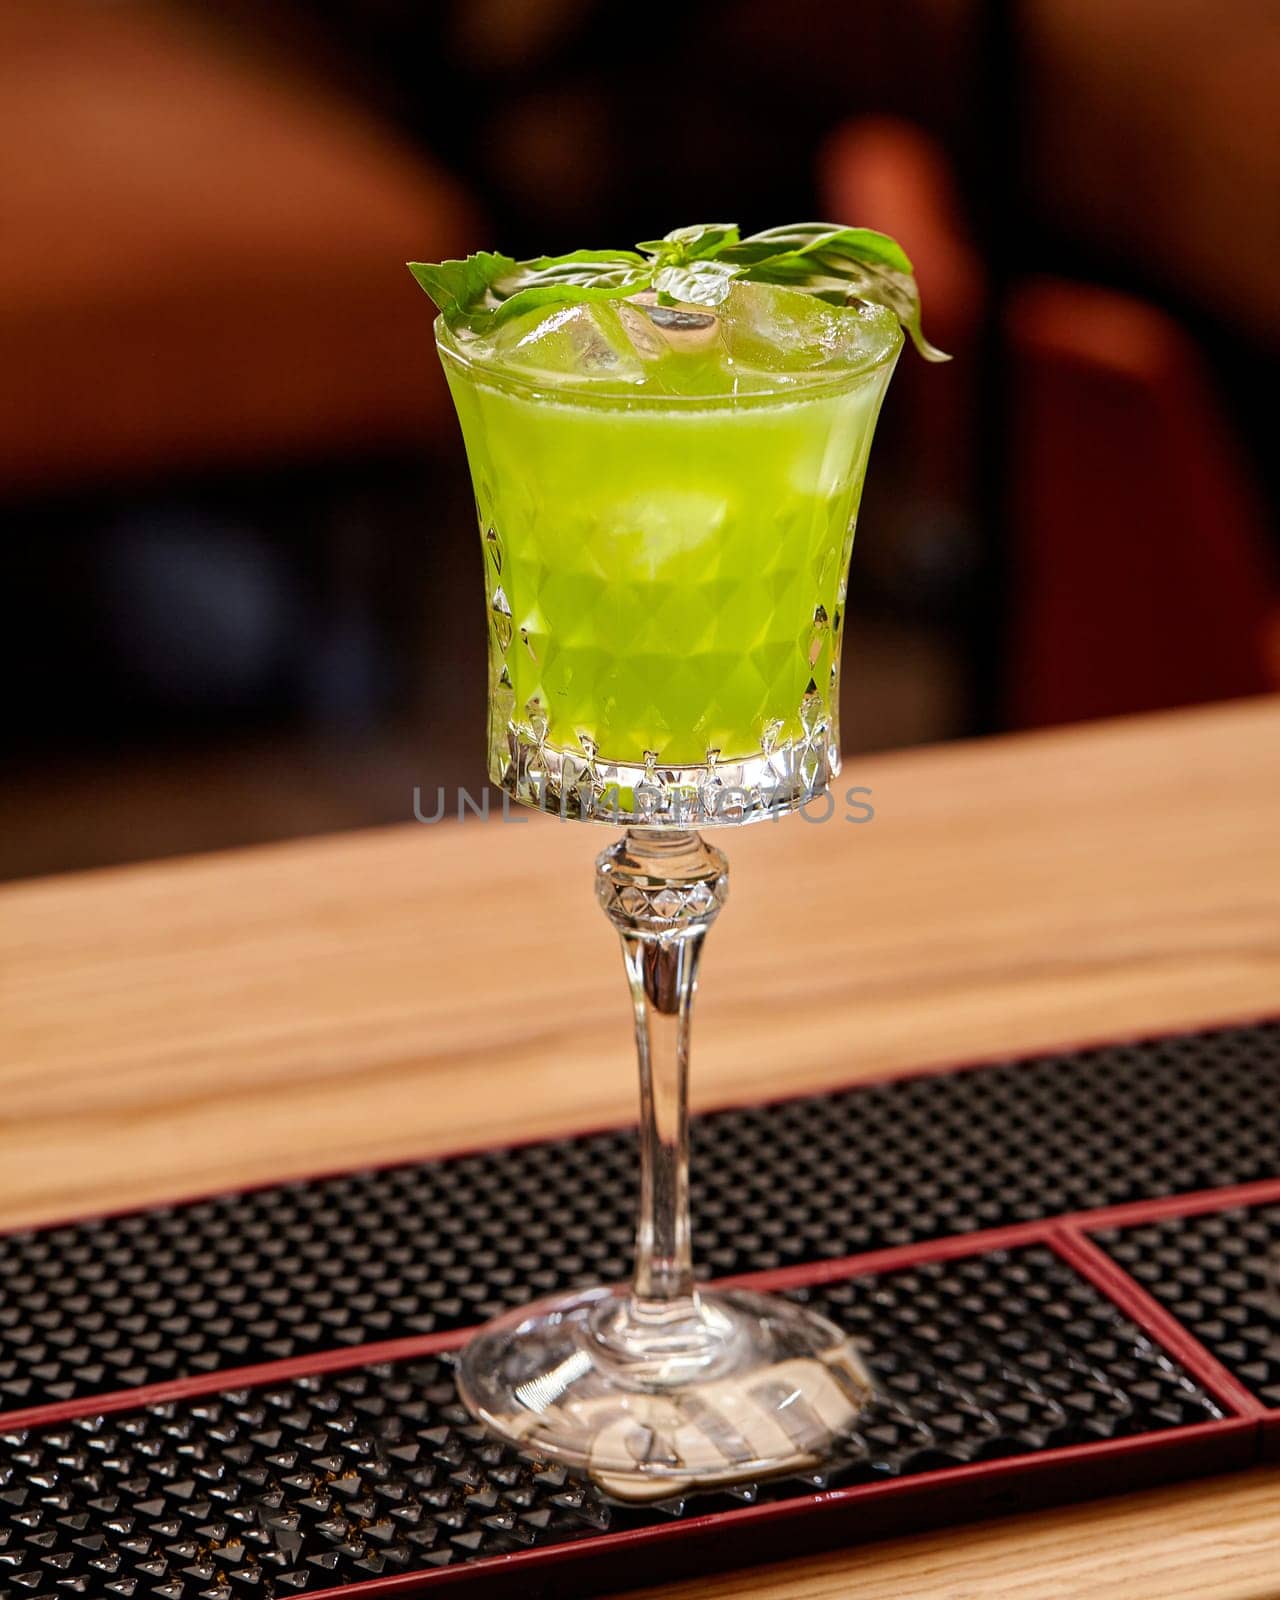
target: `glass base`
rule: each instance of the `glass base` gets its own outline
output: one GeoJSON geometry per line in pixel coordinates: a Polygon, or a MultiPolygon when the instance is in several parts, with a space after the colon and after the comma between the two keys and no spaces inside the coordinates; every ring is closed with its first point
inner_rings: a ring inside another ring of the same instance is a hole
{"type": "Polygon", "coordinates": [[[637,1301],[628,1289],[592,1288],[544,1300],[497,1319],[472,1339],[461,1359],[459,1387],[467,1407],[488,1429],[522,1449],[584,1471],[608,1494],[627,1500],[660,1499],[698,1488],[738,1483],[817,1467],[854,1430],[873,1393],[867,1369],[847,1336],[830,1321],[788,1301],[740,1290],[700,1294],[672,1302],[637,1301]]]}

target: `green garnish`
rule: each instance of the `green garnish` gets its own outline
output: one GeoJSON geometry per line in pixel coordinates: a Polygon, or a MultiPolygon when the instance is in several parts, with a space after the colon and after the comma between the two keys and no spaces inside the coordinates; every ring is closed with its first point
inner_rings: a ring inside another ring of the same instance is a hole
{"type": "Polygon", "coordinates": [[[836,305],[860,299],[893,310],[923,357],[933,362],[950,359],[922,335],[920,299],[910,260],[893,238],[873,230],[822,223],[799,223],[741,238],[735,224],[705,224],[675,229],[662,239],[640,242],[635,251],[589,250],[522,261],[488,251],[438,263],[409,263],[410,270],[450,324],[466,323],[478,332],[541,305],[627,298],[644,289],[654,289],[661,303],[678,302],[715,306],[725,299],[734,280],[776,283],[806,292],[836,305]]]}

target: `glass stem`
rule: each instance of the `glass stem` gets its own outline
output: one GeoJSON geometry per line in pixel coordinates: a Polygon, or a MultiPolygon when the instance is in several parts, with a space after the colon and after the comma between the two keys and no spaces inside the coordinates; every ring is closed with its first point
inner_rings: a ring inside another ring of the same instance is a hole
{"type": "Polygon", "coordinates": [[[628,980],[633,998],[640,1083],[640,1187],[633,1289],[636,1301],[674,1301],[694,1295],[690,1231],[688,1179],[689,1156],[687,1103],[690,1011],[704,931],[700,929],[666,941],[625,933],[621,936],[628,980]]]}
{"type": "Polygon", "coordinates": [[[697,1330],[700,1309],[692,1269],[689,1204],[688,1078],[691,1014],[704,936],[727,896],[727,861],[695,832],[633,828],[597,859],[597,891],[604,908],[620,935],[634,1013],[640,1085],[640,1188],[633,1284],[621,1337],[697,1330]]]}

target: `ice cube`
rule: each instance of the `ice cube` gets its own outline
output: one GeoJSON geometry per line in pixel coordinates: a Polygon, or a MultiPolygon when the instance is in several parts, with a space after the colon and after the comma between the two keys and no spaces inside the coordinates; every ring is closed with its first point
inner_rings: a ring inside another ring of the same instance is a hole
{"type": "Polygon", "coordinates": [[[897,319],[882,307],[865,305],[835,306],[802,291],[765,283],[735,282],[721,309],[725,345],[734,369],[747,378],[766,375],[787,384],[829,379],[835,367],[872,364],[881,350],[886,355],[897,338],[897,319]]]}
{"type": "Polygon", "coordinates": [[[705,308],[686,304],[660,305],[654,291],[644,291],[631,297],[626,309],[635,319],[648,324],[650,338],[657,338],[660,348],[668,348],[682,354],[694,354],[714,348],[719,338],[719,320],[715,313],[705,308]]]}
{"type": "Polygon", "coordinates": [[[629,336],[616,306],[610,302],[587,302],[540,308],[507,321],[467,348],[473,357],[528,379],[545,379],[557,384],[572,383],[632,386],[646,381],[646,355],[629,336]]]}
{"type": "Polygon", "coordinates": [[[620,322],[630,342],[643,361],[653,363],[663,361],[669,353],[667,344],[645,310],[627,300],[616,303],[616,309],[620,322]]]}

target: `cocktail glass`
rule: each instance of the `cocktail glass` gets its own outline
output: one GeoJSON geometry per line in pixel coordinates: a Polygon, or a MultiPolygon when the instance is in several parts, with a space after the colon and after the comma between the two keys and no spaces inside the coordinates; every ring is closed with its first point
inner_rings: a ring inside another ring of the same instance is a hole
{"type": "Polygon", "coordinates": [[[460,1393],[488,1429],[523,1448],[586,1471],[616,1496],[638,1499],[813,1467],[854,1428],[871,1392],[866,1369],[849,1339],[832,1322],[785,1298],[698,1286],[691,1261],[687,1094],[691,1015],[703,938],[727,899],[727,859],[697,831],[789,813],[823,792],[839,769],[837,720],[841,628],[854,525],[875,420],[902,341],[896,317],[876,306],[841,313],[857,320],[842,357],[815,371],[740,384],[689,365],[683,392],[505,371],[438,320],[437,341],[465,438],[483,538],[489,634],[489,755],[491,779],[519,801],[567,818],[622,825],[626,829],[596,860],[597,898],[619,933],[632,1004],[640,1075],[640,1197],[632,1283],[574,1290],[516,1310],[475,1335],[460,1361],[460,1393]]]}

